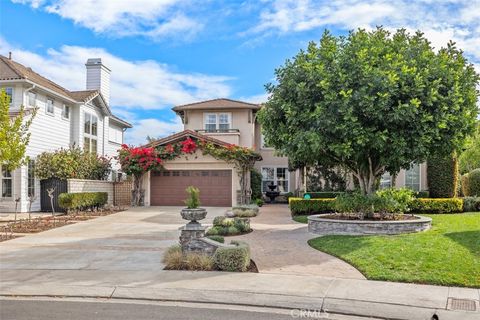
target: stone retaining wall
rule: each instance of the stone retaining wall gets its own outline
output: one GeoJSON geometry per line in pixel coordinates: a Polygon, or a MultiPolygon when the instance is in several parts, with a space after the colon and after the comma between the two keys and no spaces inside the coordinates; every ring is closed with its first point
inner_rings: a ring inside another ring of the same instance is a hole
{"type": "Polygon", "coordinates": [[[387,235],[418,232],[427,230],[431,228],[431,218],[419,216],[414,216],[418,219],[412,220],[388,221],[372,221],[350,220],[342,220],[326,219],[322,217],[330,214],[322,214],[320,215],[313,215],[308,217],[308,231],[315,234],[324,235],[373,235],[378,234],[383,235],[387,235]]]}

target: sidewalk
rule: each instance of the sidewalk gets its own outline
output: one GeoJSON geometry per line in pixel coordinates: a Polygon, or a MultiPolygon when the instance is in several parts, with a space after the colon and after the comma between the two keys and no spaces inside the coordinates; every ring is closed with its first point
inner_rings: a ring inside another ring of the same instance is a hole
{"type": "Polygon", "coordinates": [[[322,310],[326,312],[391,319],[419,320],[430,319],[436,313],[439,320],[460,319],[458,320],[480,319],[480,289],[475,289],[396,283],[351,279],[340,279],[312,276],[242,273],[165,271],[159,270],[154,272],[136,271],[54,270],[6,270],[1,273],[0,296],[38,296],[77,297],[171,301],[206,303],[213,303],[294,309],[322,310]],[[465,299],[475,302],[476,311],[447,310],[448,298],[465,299]]]}

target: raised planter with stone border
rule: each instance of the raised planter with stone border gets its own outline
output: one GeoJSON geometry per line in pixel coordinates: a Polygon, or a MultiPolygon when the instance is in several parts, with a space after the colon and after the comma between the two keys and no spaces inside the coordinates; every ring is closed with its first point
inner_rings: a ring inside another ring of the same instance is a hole
{"type": "Polygon", "coordinates": [[[326,216],[331,216],[331,214],[320,214],[318,215],[313,215],[308,217],[308,231],[315,234],[324,235],[391,235],[398,234],[419,232],[427,230],[431,228],[432,219],[427,217],[419,216],[413,216],[417,219],[406,220],[384,221],[352,220],[337,220],[329,218],[322,218],[326,216]]]}

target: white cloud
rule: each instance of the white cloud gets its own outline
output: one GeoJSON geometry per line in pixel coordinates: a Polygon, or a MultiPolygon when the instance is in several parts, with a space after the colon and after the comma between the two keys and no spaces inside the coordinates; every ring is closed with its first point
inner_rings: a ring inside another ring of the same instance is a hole
{"type": "Polygon", "coordinates": [[[187,16],[183,13],[188,7],[191,1],[173,0],[12,0],[13,2],[30,5],[33,9],[40,9],[50,13],[56,14],[65,19],[71,20],[75,23],[99,33],[120,37],[125,36],[146,36],[155,39],[165,38],[173,35],[177,38],[187,38],[192,36],[204,27],[201,23],[187,16]]]}
{"type": "Polygon", "coordinates": [[[260,94],[249,96],[242,97],[238,98],[238,100],[247,102],[254,103],[258,104],[267,102],[268,98],[268,93],[264,93],[260,94]]]}
{"type": "MultiPolygon", "coordinates": [[[[478,66],[480,62],[480,0],[444,0],[440,1],[428,0],[411,1],[405,0],[392,1],[378,0],[342,0],[322,1],[300,0],[279,0],[275,1],[265,0],[256,26],[247,31],[245,35],[260,34],[264,37],[273,34],[288,34],[321,28],[333,28],[346,30],[360,28],[371,29],[378,25],[382,25],[389,29],[404,28],[412,31],[421,29],[436,49],[446,45],[449,40],[455,41],[478,66]]],[[[248,42],[252,42],[251,38],[248,42]]]]}
{"type": "Polygon", "coordinates": [[[221,76],[214,76],[202,74],[173,72],[168,65],[152,60],[129,61],[114,55],[102,48],[93,48],[74,46],[63,46],[58,49],[48,49],[45,55],[35,53],[13,46],[0,37],[0,52],[12,51],[14,60],[32,68],[33,70],[70,90],[85,90],[85,63],[88,58],[100,57],[106,66],[112,70],[111,77],[111,105],[124,108],[161,109],[174,105],[221,97],[229,97],[232,88],[226,82],[232,78],[221,76]]]}
{"type": "Polygon", "coordinates": [[[176,116],[176,118],[170,121],[161,121],[163,120],[148,118],[150,119],[139,119],[132,122],[133,128],[126,131],[125,143],[132,145],[140,145],[146,143],[146,137],[149,136],[153,138],[159,138],[164,137],[169,135],[183,130],[183,125],[180,118],[176,116]]]}

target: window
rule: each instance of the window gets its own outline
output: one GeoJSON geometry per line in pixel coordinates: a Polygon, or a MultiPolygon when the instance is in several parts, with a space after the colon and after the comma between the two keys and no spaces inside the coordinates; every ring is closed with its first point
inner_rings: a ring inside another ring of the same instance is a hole
{"type": "Polygon", "coordinates": [[[54,103],[52,99],[47,99],[46,112],[46,113],[53,114],[54,114],[54,103]]]}
{"type": "Polygon", "coordinates": [[[289,173],[288,168],[284,167],[263,167],[262,170],[262,191],[265,192],[270,190],[268,186],[272,184],[276,186],[278,191],[282,193],[289,192],[289,173]]]}
{"type": "Polygon", "coordinates": [[[409,170],[406,170],[405,175],[405,187],[409,188],[415,191],[419,191],[420,189],[420,166],[417,164],[413,164],[410,168],[409,170]]]}
{"type": "Polygon", "coordinates": [[[35,167],[35,161],[33,160],[29,160],[28,165],[28,172],[27,176],[28,182],[27,189],[28,193],[28,197],[34,197],[35,195],[35,177],[34,173],[35,167]]]}
{"type": "Polygon", "coordinates": [[[4,88],[6,93],[9,98],[9,104],[11,107],[13,100],[13,88],[11,87],[7,87],[5,88],[4,88]]]}
{"type": "Polygon", "coordinates": [[[28,105],[32,107],[35,107],[36,105],[36,93],[32,92],[28,92],[28,105]]]}
{"type": "Polygon", "coordinates": [[[380,179],[380,189],[383,189],[391,187],[392,179],[391,181],[391,176],[389,172],[384,172],[380,179]]]}
{"type": "Polygon", "coordinates": [[[70,106],[65,105],[63,106],[62,117],[65,119],[69,119],[70,117],[70,106]]]}
{"type": "Polygon", "coordinates": [[[94,153],[97,153],[97,137],[98,119],[96,116],[86,112],[84,114],[85,117],[84,122],[84,150],[87,151],[94,153]]]}
{"type": "Polygon", "coordinates": [[[265,141],[265,137],[263,133],[261,135],[261,148],[264,149],[272,148],[272,147],[268,145],[265,141]]]}
{"type": "Polygon", "coordinates": [[[215,132],[217,131],[224,132],[228,131],[231,127],[231,114],[229,113],[206,113],[204,117],[205,119],[205,130],[208,132],[215,132]]]}
{"type": "Polygon", "coordinates": [[[12,193],[13,187],[11,171],[9,171],[5,168],[3,168],[2,167],[0,179],[1,177],[1,196],[4,198],[10,198],[12,197],[12,193]]]}
{"type": "Polygon", "coordinates": [[[109,141],[121,144],[123,140],[123,133],[122,129],[114,126],[110,126],[109,129],[109,141]]]}

